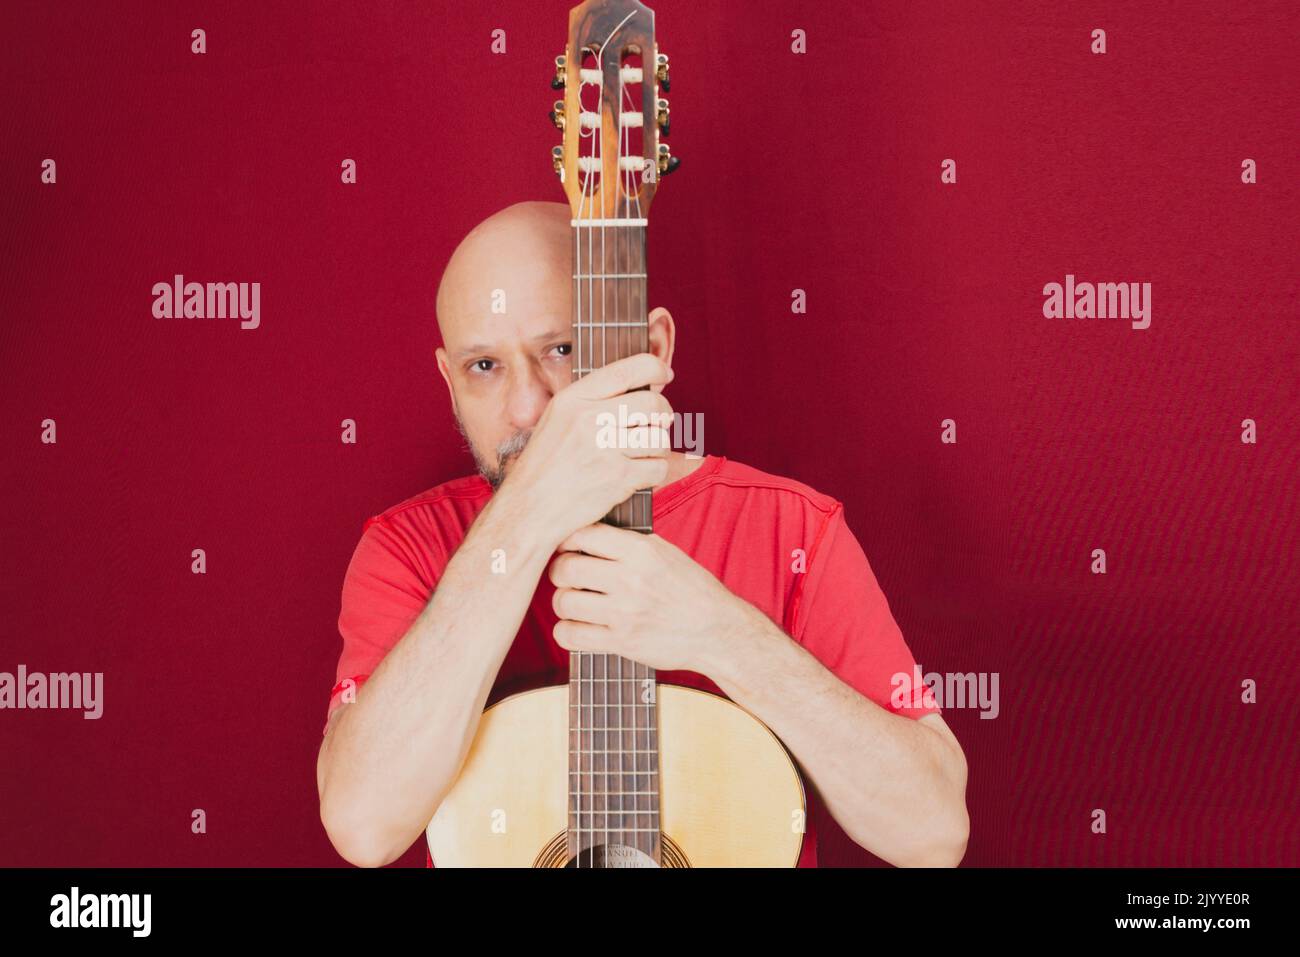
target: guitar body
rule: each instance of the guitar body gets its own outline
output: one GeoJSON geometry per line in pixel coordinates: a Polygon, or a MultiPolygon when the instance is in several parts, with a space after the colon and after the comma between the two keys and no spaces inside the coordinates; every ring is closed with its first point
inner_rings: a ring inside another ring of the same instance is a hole
{"type": "MultiPolygon", "coordinates": [[[[802,847],[806,808],[801,780],[789,754],[769,729],[735,704],[705,691],[661,684],[656,688],[659,741],[661,867],[795,867],[802,847]]],[[[569,755],[568,688],[557,686],[514,695],[485,710],[460,777],[426,829],[428,845],[436,867],[562,867],[572,865],[566,846],[569,755]]]]}

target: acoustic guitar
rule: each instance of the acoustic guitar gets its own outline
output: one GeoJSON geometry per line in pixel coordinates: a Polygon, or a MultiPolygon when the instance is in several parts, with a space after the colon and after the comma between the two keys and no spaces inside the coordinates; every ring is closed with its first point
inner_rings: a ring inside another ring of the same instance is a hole
{"type": "MultiPolygon", "coordinates": [[[[484,711],[463,768],[425,831],[434,866],[585,867],[795,867],[802,848],[806,807],[800,774],[782,744],[759,720],[724,698],[686,687],[657,684],[654,669],[614,654],[571,652],[568,686],[547,687],[506,697],[484,711]]],[[[668,133],[668,58],[656,49],[653,12],[637,0],[588,0],[571,10],[566,55],[556,58],[555,89],[565,91],[551,114],[564,139],[553,151],[553,162],[571,205],[574,242],[573,376],[648,349],[645,242],[648,211],[659,181],[678,164],[660,137],[668,133]]],[[[652,495],[647,488],[613,509],[603,521],[643,533],[652,531],[652,495]]]]}

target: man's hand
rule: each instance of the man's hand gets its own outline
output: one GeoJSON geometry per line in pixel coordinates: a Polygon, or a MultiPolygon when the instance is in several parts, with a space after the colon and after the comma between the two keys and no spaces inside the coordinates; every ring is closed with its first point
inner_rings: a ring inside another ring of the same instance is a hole
{"type": "Polygon", "coordinates": [[[638,490],[660,485],[667,477],[672,408],[660,392],[641,387],[663,385],[672,380],[672,370],[654,354],[642,353],[610,363],[556,392],[539,419],[528,442],[501,488],[511,496],[521,496],[541,528],[545,542],[552,547],[573,531],[598,520],[638,490]]]}
{"type": "Polygon", "coordinates": [[[762,614],[729,591],[719,580],[676,546],[659,537],[600,523],[581,528],[561,543],[548,575],[557,588],[552,606],[560,619],[553,633],[558,644],[567,650],[617,654],[661,670],[688,670],[711,676],[735,655],[736,642],[755,632],[752,615],[762,614]]]}

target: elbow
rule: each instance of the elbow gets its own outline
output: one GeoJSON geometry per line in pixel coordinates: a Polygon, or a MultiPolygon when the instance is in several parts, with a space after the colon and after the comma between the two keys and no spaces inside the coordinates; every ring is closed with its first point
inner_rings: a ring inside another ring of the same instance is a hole
{"type": "Polygon", "coordinates": [[[923,819],[913,831],[912,839],[888,861],[898,867],[956,868],[964,858],[969,843],[970,819],[965,800],[964,786],[956,790],[928,816],[923,819]]]}
{"type": "Polygon", "coordinates": [[[914,850],[910,866],[956,868],[964,858],[969,843],[970,820],[965,797],[968,774],[967,762],[960,747],[954,747],[944,764],[943,775],[947,784],[946,795],[933,819],[934,825],[926,829],[924,838],[914,850]]]}
{"type": "Polygon", "coordinates": [[[886,846],[882,843],[869,841],[846,828],[846,832],[857,844],[893,866],[901,868],[956,868],[965,856],[969,835],[969,817],[962,801],[952,815],[942,818],[937,815],[911,829],[910,833],[895,830],[893,840],[886,846]]]}
{"type": "Polygon", "coordinates": [[[321,820],[329,840],[340,856],[355,866],[363,868],[376,868],[385,866],[400,856],[400,851],[395,853],[370,821],[356,820],[356,816],[340,810],[326,796],[321,799],[321,820]]]}
{"type": "Polygon", "coordinates": [[[963,801],[959,806],[954,822],[946,827],[935,829],[931,834],[927,835],[930,839],[915,849],[904,866],[936,868],[955,868],[960,864],[966,853],[969,837],[969,816],[963,801]]]}

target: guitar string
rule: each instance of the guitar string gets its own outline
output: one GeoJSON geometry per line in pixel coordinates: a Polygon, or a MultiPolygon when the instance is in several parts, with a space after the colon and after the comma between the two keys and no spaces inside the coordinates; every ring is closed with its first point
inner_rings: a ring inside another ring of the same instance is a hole
{"type": "MultiPolygon", "coordinates": [[[[594,193],[588,191],[592,184],[592,170],[588,169],[583,181],[583,193],[579,205],[578,223],[575,232],[575,264],[578,268],[578,274],[575,284],[579,333],[575,338],[578,356],[574,379],[584,374],[582,338],[584,328],[591,328],[591,345],[594,353],[594,330],[596,323],[583,324],[581,287],[583,274],[581,266],[581,249],[580,236],[585,227],[588,237],[588,268],[585,275],[588,281],[588,304],[594,306],[594,283],[595,275],[590,269],[594,251],[592,247],[592,229],[583,226],[582,208],[591,200],[590,209],[594,208],[594,193]]],[[[609,846],[609,796],[609,761],[611,757],[608,738],[610,731],[608,718],[609,698],[609,654],[604,654],[601,679],[604,687],[602,706],[604,715],[603,730],[605,737],[602,749],[605,804],[604,813],[605,847],[609,846]]],[[[578,792],[576,796],[576,866],[581,866],[582,842],[583,837],[581,779],[583,734],[582,711],[583,683],[583,654],[578,652],[578,774],[578,792]]],[[[601,294],[600,321],[602,344],[602,366],[608,362],[607,351],[607,325],[604,314],[607,301],[605,283],[607,270],[606,243],[606,217],[601,213],[600,220],[601,242],[601,294]]],[[[619,765],[618,771],[620,782],[625,780],[625,752],[623,746],[623,730],[622,721],[624,713],[623,691],[622,656],[619,656],[617,685],[619,693],[617,706],[619,713],[618,745],[619,765]]],[[[633,701],[633,734],[634,780],[633,791],[638,799],[635,803],[639,808],[640,776],[635,724],[636,705],[633,701]]],[[[598,52],[594,50],[598,73],[601,78],[601,101],[603,105],[603,51],[612,38],[634,13],[627,16],[612,32],[598,52]]],[[[595,754],[594,725],[595,656],[590,654],[592,669],[591,682],[592,752],[590,765],[594,765],[595,754]]],[[[616,176],[621,175],[625,177],[625,190],[627,173],[622,168],[622,160],[628,132],[620,123],[620,136],[616,158],[618,164],[616,176]]],[[[647,528],[650,523],[650,515],[638,523],[637,506],[640,493],[634,493],[631,505],[631,524],[647,528]]],[[[599,128],[593,128],[592,137],[597,146],[596,167],[603,171],[603,136],[599,135],[599,128]]],[[[620,843],[625,843],[627,827],[622,803],[624,784],[620,783],[620,822],[616,829],[620,834],[620,843]]],[[[644,307],[645,284],[644,255],[644,233],[641,237],[641,267],[638,277],[641,281],[641,300],[644,307]]],[[[616,286],[615,297],[615,320],[620,348],[623,335],[620,322],[616,286]]],[[[616,234],[615,258],[622,258],[622,234],[616,234]]],[[[593,802],[591,816],[595,816],[594,767],[588,767],[593,790],[592,797],[593,802]]],[[[652,723],[649,719],[651,703],[647,700],[647,749],[650,744],[649,736],[652,723]]],[[[641,215],[640,197],[638,189],[634,194],[637,219],[641,215]]],[[[648,351],[648,328],[643,327],[641,331],[644,342],[642,351],[648,351]]],[[[620,112],[623,98],[627,97],[627,89],[622,85],[620,69],[620,112]]],[[[632,313],[632,286],[626,287],[629,299],[629,318],[632,313]]],[[[619,518],[628,519],[622,503],[617,507],[619,518]]],[[[594,819],[589,831],[594,841],[596,828],[594,819]]],[[[638,663],[633,662],[634,682],[637,676],[638,663]]],[[[629,236],[629,246],[633,246],[636,240],[629,236]]],[[[626,278],[616,274],[615,281],[621,278],[626,282],[626,278]]],[[[581,113],[581,87],[578,100],[581,113]]],[[[583,136],[583,129],[579,125],[579,137],[583,136]]],[[[628,339],[633,336],[629,330],[628,339]]],[[[649,678],[649,668],[645,677],[649,678]]],[[[595,858],[593,846],[593,863],[595,858]]]]}
{"type": "MultiPolygon", "coordinates": [[[[624,685],[622,664],[624,659],[621,655],[618,659],[618,677],[617,681],[619,725],[618,743],[619,749],[619,823],[622,830],[619,836],[619,843],[626,846],[628,842],[626,829],[627,823],[626,807],[627,793],[626,756],[624,750],[623,718],[625,713],[623,699],[624,685]]],[[[623,250],[624,227],[616,235],[615,269],[618,274],[625,275],[632,272],[627,263],[623,250]]],[[[626,195],[626,181],[624,177],[622,161],[627,151],[627,131],[620,121],[617,160],[617,167],[626,195]]],[[[620,300],[616,291],[615,308],[616,334],[620,342],[619,354],[624,354],[621,348],[625,330],[620,300]]],[[[619,112],[621,117],[623,100],[628,96],[623,82],[620,68],[619,112]]],[[[635,719],[633,725],[633,762],[636,769],[635,719]]],[[[635,495],[634,491],[631,522],[635,524],[635,495]]],[[[624,288],[630,288],[630,281],[625,278],[619,281],[624,288]]],[[[628,322],[634,318],[630,301],[627,316],[628,322]]],[[[638,790],[634,774],[632,791],[638,790]]],[[[633,826],[640,823],[633,814],[633,826]]],[[[637,799],[633,796],[633,803],[635,808],[637,799]]],[[[616,196],[616,201],[621,202],[621,197],[616,196]]],[[[636,667],[633,662],[633,674],[636,667]]]]}
{"type": "MultiPolygon", "coordinates": [[[[600,169],[600,207],[597,211],[600,234],[600,305],[592,321],[600,322],[601,338],[601,367],[608,363],[606,352],[606,311],[605,276],[608,270],[605,254],[606,212],[603,148],[604,138],[603,129],[598,128],[597,133],[593,142],[596,150],[596,168],[600,169]]],[[[609,658],[607,654],[601,656],[602,708],[602,754],[603,786],[602,801],[604,836],[601,855],[602,864],[607,863],[606,855],[610,844],[609,834],[610,800],[609,773],[610,756],[609,741],[609,658]]],[[[596,62],[602,79],[600,91],[601,112],[604,113],[604,74],[603,55],[606,46],[602,46],[596,62]]],[[[594,867],[596,857],[593,849],[592,863],[594,867]]]]}
{"type": "MultiPolygon", "coordinates": [[[[577,342],[581,344],[583,335],[590,336],[591,350],[594,354],[594,323],[595,319],[592,241],[591,229],[582,225],[584,221],[583,210],[585,205],[588,219],[593,215],[595,202],[594,169],[589,168],[583,180],[583,200],[579,206],[578,226],[574,236],[578,251],[575,261],[578,275],[576,282],[580,298],[584,277],[588,288],[587,300],[591,311],[590,321],[584,325],[580,306],[577,342]],[[580,238],[585,229],[587,236],[587,268],[582,267],[580,238]]],[[[590,722],[588,732],[590,736],[587,789],[591,800],[590,822],[591,864],[596,863],[594,850],[596,806],[595,785],[595,675],[596,655],[579,652],[579,670],[581,676],[584,661],[590,673],[589,686],[590,699],[588,703],[590,722]]],[[[582,810],[582,776],[580,771],[578,777],[578,810],[576,822],[576,866],[581,867],[584,846],[584,824],[582,810]]],[[[584,134],[579,120],[579,136],[586,135],[592,142],[591,154],[595,155],[594,144],[600,140],[600,131],[597,127],[584,134]]],[[[587,363],[580,357],[575,371],[579,377],[586,374],[587,363]]],[[[584,686],[579,680],[579,713],[581,717],[584,686]]],[[[581,730],[579,736],[579,751],[585,746],[581,730]]],[[[581,113],[581,85],[579,95],[579,109],[581,113]]],[[[597,52],[596,61],[599,69],[600,56],[597,52]]],[[[578,765],[581,769],[582,757],[580,752],[578,765]]]]}
{"type": "MultiPolygon", "coordinates": [[[[630,261],[636,237],[629,235],[627,244],[628,253],[619,257],[624,266],[620,271],[634,275],[640,275],[640,279],[625,280],[625,286],[628,298],[627,314],[629,321],[633,319],[640,321],[645,305],[644,286],[646,282],[645,274],[644,255],[641,263],[632,265],[630,261]],[[633,289],[636,282],[641,284],[643,290],[639,302],[634,302],[633,289]]],[[[622,164],[623,155],[630,155],[630,128],[620,128],[621,135],[619,159],[619,168],[623,183],[623,194],[634,197],[634,217],[638,219],[642,218],[642,214],[639,188],[630,170],[624,170],[622,164]]],[[[642,802],[639,745],[636,720],[638,710],[634,696],[632,708],[632,729],[633,773],[632,778],[633,806],[635,811],[640,811],[642,802]]],[[[643,528],[651,526],[650,516],[638,518],[636,509],[642,498],[640,492],[634,492],[631,507],[633,524],[643,528]]],[[[642,831],[635,831],[635,843],[638,849],[650,854],[653,849],[653,839],[642,831]],[[649,847],[641,848],[641,841],[644,836],[649,847]]],[[[634,661],[633,665],[634,695],[640,686],[638,679],[641,671],[646,666],[634,661]]],[[[623,683],[620,663],[619,699],[620,703],[620,729],[623,710],[623,683]]],[[[625,98],[628,106],[635,106],[625,86],[621,90],[620,103],[625,98]]],[[[647,749],[650,743],[650,717],[647,711],[646,719],[647,738],[647,749]]],[[[633,827],[640,827],[642,814],[633,814],[633,827]]],[[[646,337],[648,329],[640,328],[643,347],[647,346],[646,337]]],[[[651,819],[646,822],[648,827],[654,825],[653,815],[648,815],[651,819]]],[[[620,770],[624,770],[624,763],[620,755],[620,770]]],[[[645,91],[644,84],[640,90],[644,99],[645,91]]],[[[620,747],[624,739],[620,732],[620,747]]],[[[626,815],[621,821],[626,827],[626,815]]],[[[647,756],[647,764],[649,768],[650,760],[647,756]]],[[[622,840],[626,844],[626,833],[622,840]]],[[[648,351],[645,347],[640,351],[648,351]]],[[[619,325],[620,333],[623,327],[619,325]]],[[[623,798],[620,803],[621,810],[623,798]]]]}
{"type": "MultiPolygon", "coordinates": [[[[582,776],[583,754],[585,745],[583,721],[584,705],[584,687],[583,678],[584,664],[595,666],[591,656],[579,651],[577,655],[579,677],[578,684],[577,707],[579,727],[577,751],[575,842],[575,867],[581,867],[583,847],[583,793],[584,789],[582,776]]],[[[577,308],[579,326],[576,338],[579,354],[582,350],[583,320],[582,302],[583,272],[581,252],[581,239],[584,208],[588,199],[588,190],[591,184],[591,174],[590,169],[583,178],[583,195],[579,205],[578,226],[575,230],[575,289],[578,301],[577,308]]],[[[584,363],[580,354],[575,369],[575,378],[581,376],[584,363]]],[[[579,119],[579,135],[580,141],[584,134],[579,119]]],[[[581,82],[579,88],[579,112],[581,112],[581,82]]],[[[594,730],[594,713],[591,724],[594,730]]],[[[588,765],[594,763],[594,755],[588,765]]],[[[594,732],[591,741],[594,746],[594,732]]],[[[594,813],[594,792],[592,806],[594,813]]],[[[590,263],[586,271],[590,273],[590,263]]],[[[594,699],[594,684],[592,690],[594,699]]]]}

